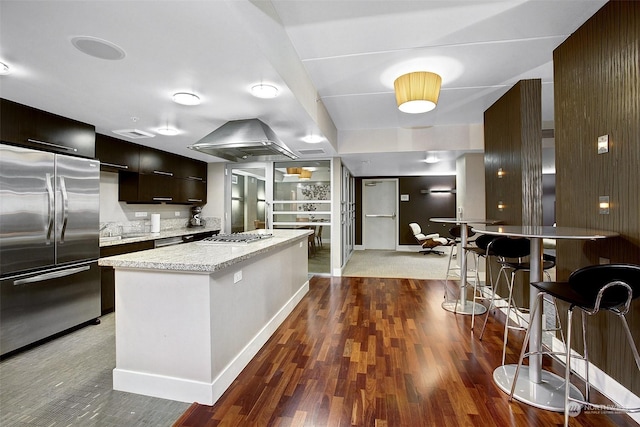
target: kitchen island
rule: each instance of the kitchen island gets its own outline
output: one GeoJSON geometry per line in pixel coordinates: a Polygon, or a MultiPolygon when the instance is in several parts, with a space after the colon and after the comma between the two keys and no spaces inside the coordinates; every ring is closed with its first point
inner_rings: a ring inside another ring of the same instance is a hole
{"type": "Polygon", "coordinates": [[[211,405],[217,400],[309,290],[307,250],[309,230],[262,230],[273,233],[272,237],[249,243],[230,243],[214,244],[198,242],[160,248],[100,259],[99,264],[115,268],[116,292],[116,366],[113,372],[113,389],[186,402],[196,402],[211,405]]]}

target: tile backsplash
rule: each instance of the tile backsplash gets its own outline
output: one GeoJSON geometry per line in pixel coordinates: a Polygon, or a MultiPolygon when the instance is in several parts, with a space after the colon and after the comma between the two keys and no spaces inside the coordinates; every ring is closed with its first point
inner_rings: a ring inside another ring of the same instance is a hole
{"type": "MultiPolygon", "coordinates": [[[[141,220],[118,222],[100,222],[100,237],[104,237],[117,236],[129,234],[141,234],[150,233],[151,229],[151,221],[149,217],[141,220]]],[[[160,218],[160,232],[164,231],[187,228],[189,225],[189,219],[181,218],[172,218],[164,219],[160,218]]],[[[210,217],[204,217],[205,223],[207,229],[220,229],[221,223],[220,218],[210,217]]]]}

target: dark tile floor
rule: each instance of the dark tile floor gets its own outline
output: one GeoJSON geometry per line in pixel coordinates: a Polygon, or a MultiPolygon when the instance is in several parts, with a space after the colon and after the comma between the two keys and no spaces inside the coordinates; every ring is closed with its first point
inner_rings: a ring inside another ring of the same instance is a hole
{"type": "Polygon", "coordinates": [[[6,358],[0,362],[0,426],[54,426],[171,426],[191,404],[172,401],[112,390],[112,370],[115,366],[115,345],[114,322],[116,316],[112,313],[102,317],[100,325],[90,325],[31,349],[6,358]]]}

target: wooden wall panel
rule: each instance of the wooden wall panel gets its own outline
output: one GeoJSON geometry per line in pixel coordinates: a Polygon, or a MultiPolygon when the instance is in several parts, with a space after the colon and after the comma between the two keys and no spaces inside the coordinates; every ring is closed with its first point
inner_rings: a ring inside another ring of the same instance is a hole
{"type": "Polygon", "coordinates": [[[502,220],[504,224],[523,225],[542,225],[542,134],[541,111],[541,79],[533,79],[520,81],[488,109],[484,112],[486,209],[487,218],[502,220]],[[501,167],[506,174],[498,179],[498,171],[501,167]],[[498,202],[503,202],[505,209],[498,210],[498,202]]]}
{"type": "MultiPolygon", "coordinates": [[[[541,109],[541,79],[521,80],[488,109],[484,112],[485,155],[486,218],[501,220],[503,224],[514,225],[542,225],[542,132],[541,109]],[[505,174],[502,178],[498,177],[498,168],[502,168],[505,174]],[[502,210],[498,209],[499,201],[506,205],[502,210]]],[[[514,287],[514,299],[519,306],[529,307],[529,274],[518,273],[514,287]]],[[[492,272],[497,275],[499,268],[497,264],[492,267],[492,272]]]]}
{"type": "MultiPolygon", "coordinates": [[[[559,226],[589,227],[620,232],[620,238],[597,242],[581,242],[559,241],[557,251],[558,261],[557,278],[564,281],[574,269],[599,262],[602,257],[613,263],[640,263],[640,35],[640,1],[610,1],[554,51],[554,68],[557,222],[559,226]],[[609,135],[610,142],[609,153],[597,155],[596,141],[599,135],[609,135]],[[609,215],[599,215],[598,197],[602,195],[609,195],[611,206],[609,215]]],[[[595,364],[636,394],[640,394],[640,377],[624,339],[620,325],[610,316],[600,316],[590,320],[591,332],[588,337],[594,344],[590,356],[595,364]]],[[[635,339],[640,343],[640,301],[635,301],[628,316],[635,339]]]]}

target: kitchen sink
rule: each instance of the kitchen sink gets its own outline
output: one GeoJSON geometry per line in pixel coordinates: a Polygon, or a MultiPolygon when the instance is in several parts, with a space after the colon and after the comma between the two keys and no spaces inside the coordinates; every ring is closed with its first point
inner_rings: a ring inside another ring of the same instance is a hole
{"type": "Polygon", "coordinates": [[[104,237],[100,237],[100,242],[109,242],[119,240],[121,240],[122,236],[106,236],[104,237]]]}

